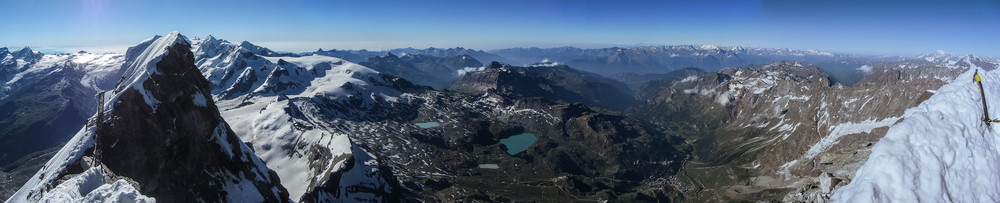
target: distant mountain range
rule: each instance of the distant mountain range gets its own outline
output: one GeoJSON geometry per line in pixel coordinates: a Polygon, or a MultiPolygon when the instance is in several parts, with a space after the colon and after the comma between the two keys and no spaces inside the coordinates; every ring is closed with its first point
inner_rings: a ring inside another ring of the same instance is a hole
{"type": "Polygon", "coordinates": [[[474,58],[480,61],[488,62],[493,61],[508,62],[506,58],[480,50],[468,49],[460,47],[452,48],[435,48],[431,47],[426,49],[406,48],[400,48],[383,51],[355,50],[339,50],[335,49],[327,50],[320,49],[313,52],[300,53],[300,55],[310,55],[314,54],[337,57],[353,62],[359,63],[373,57],[382,56],[388,53],[391,53],[398,56],[415,55],[422,55],[442,58],[466,55],[474,58]]]}
{"type": "Polygon", "coordinates": [[[620,47],[589,49],[570,47],[542,48],[513,48],[484,51],[461,48],[430,48],[426,49],[404,48],[385,51],[351,50],[320,50],[313,52],[299,53],[303,55],[317,54],[342,58],[357,63],[364,62],[370,58],[392,53],[396,55],[420,55],[436,57],[451,57],[465,55],[470,56],[484,63],[495,61],[503,63],[522,66],[545,60],[557,62],[582,70],[608,76],[623,73],[650,74],[660,74],[684,68],[697,68],[709,71],[715,71],[723,68],[765,64],[783,61],[796,61],[816,65],[833,76],[833,80],[844,84],[851,85],[863,76],[854,69],[860,66],[876,61],[902,61],[905,57],[878,56],[842,54],[813,50],[803,50],[768,48],[722,47],[711,45],[680,45],[678,46],[648,46],[624,48],[620,47]]]}

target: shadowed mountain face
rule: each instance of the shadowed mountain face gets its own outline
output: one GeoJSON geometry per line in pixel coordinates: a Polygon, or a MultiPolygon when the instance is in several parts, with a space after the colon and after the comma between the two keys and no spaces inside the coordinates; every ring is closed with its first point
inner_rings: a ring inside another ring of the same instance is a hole
{"type": "Polygon", "coordinates": [[[379,72],[408,79],[417,84],[429,86],[440,89],[444,89],[450,83],[458,77],[458,71],[468,68],[477,68],[482,66],[483,64],[470,56],[466,55],[439,57],[424,55],[407,54],[402,57],[398,57],[390,52],[384,55],[370,58],[366,61],[358,64],[374,69],[379,72]]]}
{"type": "Polygon", "coordinates": [[[0,147],[0,165],[5,165],[26,155],[40,150],[52,147],[57,143],[65,141],[83,125],[88,117],[92,115],[96,101],[94,96],[95,90],[79,85],[79,80],[83,74],[80,70],[67,69],[56,72],[33,81],[31,85],[19,89],[0,100],[0,147]]]}
{"type": "Polygon", "coordinates": [[[591,73],[576,70],[564,65],[520,67],[505,65],[493,61],[489,66],[463,74],[459,79],[452,83],[449,89],[460,92],[476,94],[487,92],[492,92],[515,97],[541,97],[552,100],[570,103],[579,102],[592,106],[615,110],[624,110],[635,102],[631,95],[631,90],[623,83],[591,73]]]}
{"type": "Polygon", "coordinates": [[[111,88],[121,75],[120,69],[123,59],[122,54],[92,54],[83,52],[74,54],[43,54],[26,47],[12,53],[0,48],[0,81],[4,81],[0,86],[0,164],[3,168],[4,177],[0,179],[0,198],[5,199],[15,191],[36,171],[47,161],[31,154],[54,154],[52,148],[58,149],[85,125],[86,121],[97,109],[95,105],[97,92],[111,88]]]}

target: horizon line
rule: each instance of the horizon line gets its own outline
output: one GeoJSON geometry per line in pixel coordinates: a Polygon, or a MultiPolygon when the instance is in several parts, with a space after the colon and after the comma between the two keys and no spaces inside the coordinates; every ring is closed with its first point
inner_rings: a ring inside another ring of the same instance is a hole
{"type": "MultiPolygon", "coordinates": [[[[320,50],[327,51],[331,50],[384,52],[402,49],[447,49],[460,48],[478,51],[489,52],[508,49],[530,49],[534,48],[541,49],[567,48],[588,49],[634,48],[657,47],[667,47],[690,46],[696,49],[703,49],[699,46],[714,46],[718,49],[743,48],[746,49],[780,49],[802,51],[812,51],[829,53],[839,55],[870,56],[888,56],[911,57],[942,52],[957,56],[968,55],[987,57],[995,57],[991,55],[969,53],[963,54],[957,54],[952,52],[940,50],[925,51],[919,54],[912,56],[908,56],[904,54],[875,54],[831,51],[819,49],[802,49],[783,47],[768,47],[736,45],[722,45],[710,43],[700,44],[677,44],[655,43],[615,44],[605,44],[605,46],[584,46],[564,45],[542,46],[516,46],[503,48],[485,49],[470,48],[466,46],[395,46],[392,48],[376,48],[372,49],[366,48],[311,48],[297,48],[291,51],[275,49],[264,44],[281,44],[290,42],[263,42],[257,43],[251,42],[251,43],[271,50],[280,53],[291,53],[295,54],[316,52],[320,50]]],[[[34,51],[36,51],[46,54],[70,54],[80,52],[106,54],[121,54],[125,53],[127,49],[135,45],[83,46],[1,46],[12,52],[27,47],[34,51]]],[[[316,43],[313,41],[303,41],[291,43],[316,43]]]]}

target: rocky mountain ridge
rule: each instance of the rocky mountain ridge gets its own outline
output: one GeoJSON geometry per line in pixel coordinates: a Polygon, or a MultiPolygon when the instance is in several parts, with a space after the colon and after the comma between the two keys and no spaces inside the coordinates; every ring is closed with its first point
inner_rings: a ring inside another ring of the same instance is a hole
{"type": "Polygon", "coordinates": [[[137,59],[126,63],[126,71],[118,85],[111,91],[99,94],[100,105],[96,115],[90,119],[87,125],[8,201],[106,201],[113,200],[147,202],[156,201],[257,201],[280,202],[288,201],[288,194],[278,178],[233,132],[220,115],[209,95],[209,84],[195,67],[189,40],[175,32],[164,36],[157,36],[133,48],[142,52],[133,52],[125,57],[137,59]]]}

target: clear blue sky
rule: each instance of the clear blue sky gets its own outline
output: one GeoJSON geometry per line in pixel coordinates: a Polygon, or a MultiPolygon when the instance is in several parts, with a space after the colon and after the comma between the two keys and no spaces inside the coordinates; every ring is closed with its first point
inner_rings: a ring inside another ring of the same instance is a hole
{"type": "Polygon", "coordinates": [[[270,0],[266,1],[128,0],[0,0],[0,10],[6,18],[0,24],[0,46],[18,47],[27,45],[45,50],[121,50],[151,36],[177,30],[190,37],[214,36],[232,41],[249,41],[282,51],[311,51],[317,49],[384,49],[402,47],[462,47],[482,49],[534,46],[542,47],[575,46],[589,48],[643,44],[709,44],[780,48],[815,49],[845,53],[915,55],[940,49],[954,53],[1000,56],[1000,1],[839,1],[828,3],[799,0],[775,1],[611,1],[567,0],[563,1],[527,0],[494,1],[490,0],[428,1],[413,0],[397,1],[270,0]]]}

